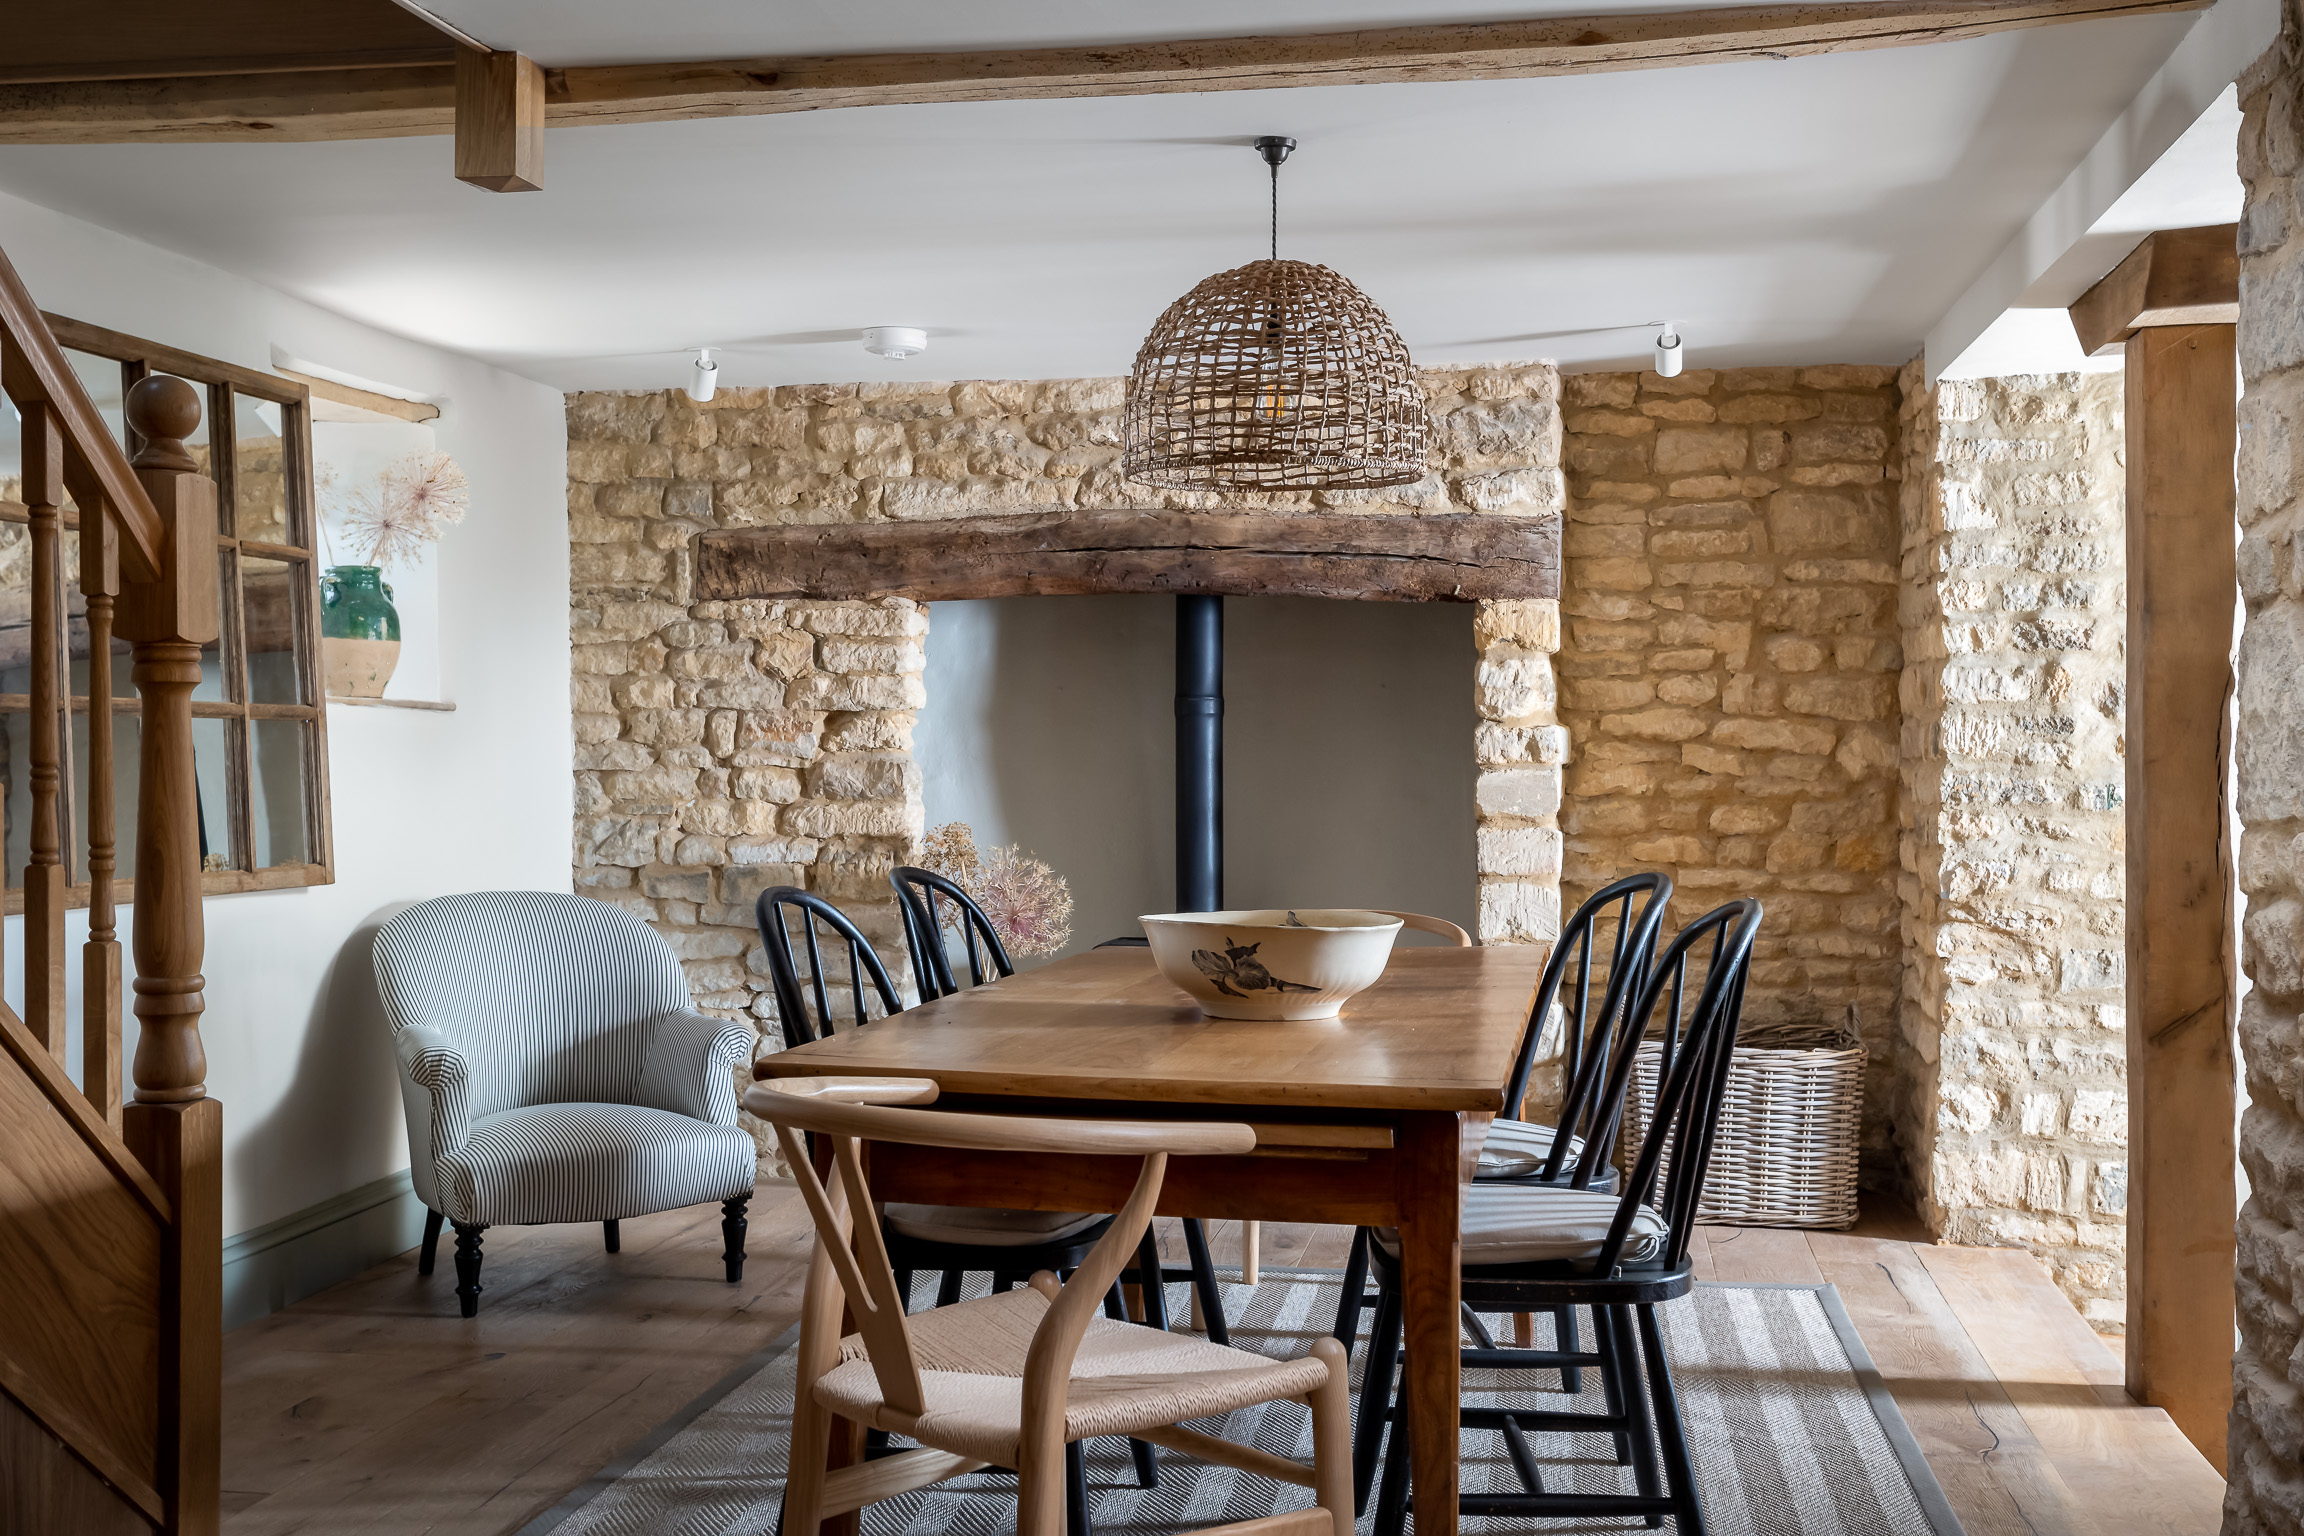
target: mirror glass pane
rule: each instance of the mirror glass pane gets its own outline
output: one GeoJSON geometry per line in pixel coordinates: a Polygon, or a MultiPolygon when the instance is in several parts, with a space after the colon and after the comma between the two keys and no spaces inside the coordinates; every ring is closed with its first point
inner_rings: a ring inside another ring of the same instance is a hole
{"type": "Polygon", "coordinates": [[[306,703],[298,675],[295,622],[299,606],[309,601],[305,562],[286,562],[250,556],[241,557],[243,621],[248,667],[250,700],[262,703],[306,703]]]}
{"type": "Polygon", "coordinates": [[[286,445],[283,433],[284,406],[231,391],[234,415],[234,531],[239,538],[274,543],[290,543],[286,445]]]}
{"type": "Polygon", "coordinates": [[[305,721],[284,719],[260,719],[252,722],[252,828],[255,864],[259,868],[310,861],[303,774],[309,727],[305,721]]]}

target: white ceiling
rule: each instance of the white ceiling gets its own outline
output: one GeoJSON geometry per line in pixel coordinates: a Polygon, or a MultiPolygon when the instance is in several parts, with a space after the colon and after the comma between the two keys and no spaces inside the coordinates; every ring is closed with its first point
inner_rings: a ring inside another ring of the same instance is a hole
{"type": "MultiPolygon", "coordinates": [[[[493,48],[523,51],[547,66],[761,56],[969,50],[1093,45],[1168,39],[1321,32],[1652,10],[1651,0],[1254,0],[1253,8],[1228,0],[965,0],[693,0],[637,6],[626,0],[416,0],[416,4],[493,48]]],[[[1749,4],[1751,0],[1688,0],[1673,9],[1708,9],[1749,4]]]]}
{"type": "MultiPolygon", "coordinates": [[[[249,275],[380,327],[492,359],[561,387],[653,388],[684,379],[683,348],[722,346],[724,384],[1123,373],[1154,316],[1201,277],[1264,253],[1266,180],[1247,140],[1278,131],[1303,142],[1281,179],[1281,251],[1342,270],[1388,310],[1420,362],[1548,357],[1592,367],[1645,356],[1644,321],[1678,319],[1694,366],[1823,361],[1900,362],[2127,104],[2195,19],[2182,14],[2036,29],[1950,44],[1780,61],[1518,81],[884,108],[549,132],[543,193],[488,195],[453,181],[445,137],[311,145],[56,146],[0,148],[0,189],[249,275]],[[863,354],[852,332],[875,323],[926,326],[934,339],[925,356],[896,365],[863,354]]],[[[759,8],[732,0],[651,5],[641,28],[607,0],[445,0],[438,9],[479,36],[557,62],[594,57],[1050,43],[1141,34],[1144,7],[1107,4],[786,3],[771,27],[731,28],[759,8]]],[[[1258,9],[1257,31],[1530,13],[1527,4],[1419,9],[1409,0],[1280,0],[1258,9]]],[[[1239,6],[1192,0],[1155,11],[1163,33],[1240,31],[1239,6]]]]}

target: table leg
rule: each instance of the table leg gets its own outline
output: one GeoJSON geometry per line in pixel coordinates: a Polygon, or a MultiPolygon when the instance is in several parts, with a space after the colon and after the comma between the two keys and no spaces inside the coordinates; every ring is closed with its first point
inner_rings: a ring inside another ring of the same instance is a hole
{"type": "Polygon", "coordinates": [[[1456,1536],[1458,1524],[1459,1460],[1462,1132],[1459,1114],[1434,1112],[1403,1116],[1401,1274],[1415,1521],[1417,1536],[1456,1536]]]}

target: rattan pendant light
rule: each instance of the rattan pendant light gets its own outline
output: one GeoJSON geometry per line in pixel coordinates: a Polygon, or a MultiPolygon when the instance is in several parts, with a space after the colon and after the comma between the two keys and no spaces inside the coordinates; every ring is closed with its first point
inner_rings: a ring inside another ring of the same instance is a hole
{"type": "Polygon", "coordinates": [[[1223,491],[1375,489],[1418,482],[1426,473],[1427,414],[1407,349],[1385,314],[1348,280],[1325,266],[1277,258],[1277,175],[1295,140],[1268,136],[1255,144],[1272,171],[1272,256],[1205,279],[1159,317],[1136,357],[1125,397],[1122,469],[1125,478],[1160,488],[1223,491]]]}

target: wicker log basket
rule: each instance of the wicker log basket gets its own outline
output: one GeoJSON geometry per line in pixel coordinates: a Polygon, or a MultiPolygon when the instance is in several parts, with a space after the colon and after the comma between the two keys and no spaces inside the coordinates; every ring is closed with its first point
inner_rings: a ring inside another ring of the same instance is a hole
{"type": "MultiPolygon", "coordinates": [[[[1699,1212],[1705,1222],[1804,1228],[1847,1228],[1857,1220],[1859,1137],[1866,1053],[1858,1034],[1854,1006],[1842,1024],[1759,1024],[1739,1031],[1699,1212]]],[[[1639,1146],[1655,1094],[1659,1045],[1651,1040],[1637,1052],[1620,1146],[1639,1146]]]]}

